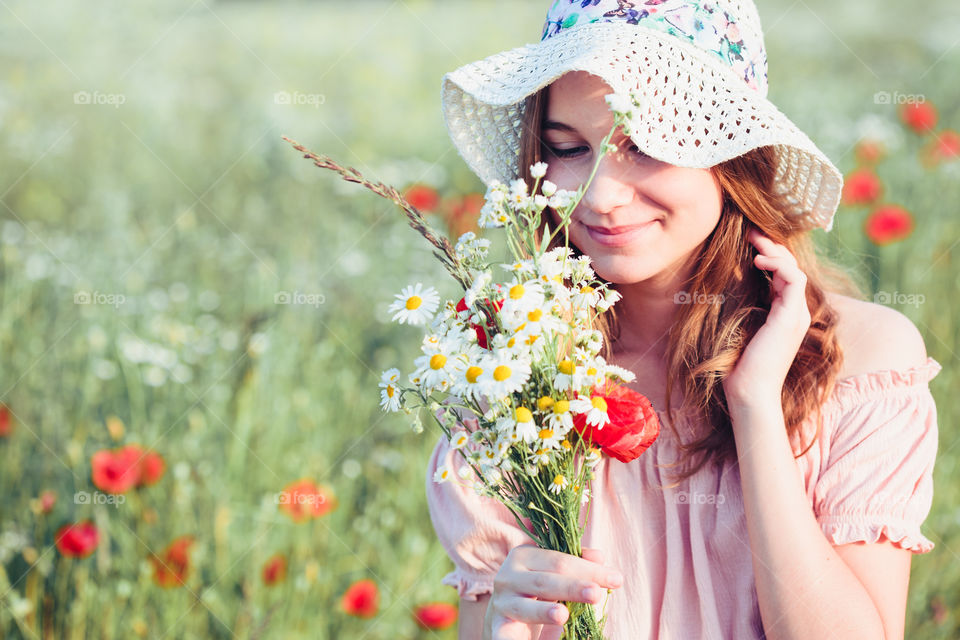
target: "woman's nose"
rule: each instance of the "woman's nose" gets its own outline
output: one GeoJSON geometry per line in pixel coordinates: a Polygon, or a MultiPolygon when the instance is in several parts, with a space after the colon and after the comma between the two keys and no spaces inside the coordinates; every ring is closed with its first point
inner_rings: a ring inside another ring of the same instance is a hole
{"type": "Polygon", "coordinates": [[[606,153],[598,165],[595,175],[583,197],[583,204],[595,214],[607,214],[616,209],[631,203],[635,195],[635,189],[630,180],[630,170],[617,157],[618,153],[606,153]]]}

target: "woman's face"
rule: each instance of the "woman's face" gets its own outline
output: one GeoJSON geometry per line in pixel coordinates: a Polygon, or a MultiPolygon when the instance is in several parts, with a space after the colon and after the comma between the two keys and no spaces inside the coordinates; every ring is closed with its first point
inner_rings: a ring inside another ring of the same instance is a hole
{"type": "MultiPolygon", "coordinates": [[[[604,279],[617,284],[633,284],[653,278],[669,283],[715,227],[721,214],[722,189],[710,169],[681,168],[646,156],[618,128],[610,142],[618,148],[603,157],[588,190],[572,215],[569,232],[571,241],[592,260],[595,271],[604,279]]],[[[575,190],[587,181],[604,138],[613,125],[613,115],[603,97],[613,91],[601,78],[581,71],[574,71],[561,76],[549,88],[548,108],[543,125],[543,159],[548,165],[546,178],[562,189],[575,190]]]]}

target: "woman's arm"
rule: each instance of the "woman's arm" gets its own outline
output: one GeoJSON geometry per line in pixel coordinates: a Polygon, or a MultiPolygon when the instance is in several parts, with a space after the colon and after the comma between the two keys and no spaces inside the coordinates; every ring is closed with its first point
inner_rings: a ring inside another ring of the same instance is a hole
{"type": "Polygon", "coordinates": [[[483,627],[490,597],[490,594],[485,594],[477,597],[476,601],[468,600],[464,598],[460,598],[458,640],[481,640],[483,627]]]}

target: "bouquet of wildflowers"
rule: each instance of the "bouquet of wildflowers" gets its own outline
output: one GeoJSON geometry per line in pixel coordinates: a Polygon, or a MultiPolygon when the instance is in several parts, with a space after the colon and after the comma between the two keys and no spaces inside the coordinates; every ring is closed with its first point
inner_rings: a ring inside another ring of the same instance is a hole
{"type": "MultiPolygon", "coordinates": [[[[422,430],[418,409],[430,408],[453,448],[460,451],[467,463],[456,478],[447,467],[436,470],[435,482],[462,482],[506,505],[526,532],[542,547],[581,556],[581,509],[589,504],[592,470],[605,454],[627,463],[651,445],[659,433],[659,422],[648,399],[622,385],[635,379],[633,373],[602,358],[603,335],[594,327],[597,321],[621,296],[596,277],[588,256],[575,256],[568,245],[567,222],[593,177],[576,192],[561,190],[544,178],[547,166],[542,162],[531,167],[533,186],[521,180],[489,186],[479,220],[480,228],[502,228],[513,260],[499,265],[489,258],[491,241],[468,231],[451,247],[393,187],[367,181],[354,169],[344,169],[329,159],[306,152],[318,166],[338,171],[345,179],[359,183],[396,202],[406,211],[412,225],[437,248],[436,255],[464,289],[462,299],[441,301],[436,288],[418,282],[403,289],[389,309],[397,322],[423,327],[422,352],[405,378],[397,367],[384,372],[379,387],[383,410],[407,412],[417,431],[422,430]],[[551,231],[546,208],[553,209],[562,223],[551,231]],[[564,245],[551,248],[562,232],[564,245]]],[[[592,605],[572,602],[563,637],[567,639],[601,639],[603,623],[592,605]]],[[[626,127],[632,102],[614,94],[607,99],[615,114],[615,125],[603,142],[603,154],[613,149],[609,141],[618,126],[626,127]]]]}

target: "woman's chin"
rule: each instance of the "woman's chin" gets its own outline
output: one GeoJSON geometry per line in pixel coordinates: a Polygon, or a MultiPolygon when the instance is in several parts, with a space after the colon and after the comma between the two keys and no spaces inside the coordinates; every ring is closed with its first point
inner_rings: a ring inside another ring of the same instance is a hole
{"type": "Polygon", "coordinates": [[[598,258],[592,258],[591,265],[598,276],[611,283],[622,285],[632,284],[646,280],[657,274],[657,269],[648,268],[644,265],[642,260],[635,257],[623,256],[614,257],[605,256],[598,258]]]}

